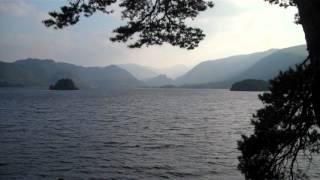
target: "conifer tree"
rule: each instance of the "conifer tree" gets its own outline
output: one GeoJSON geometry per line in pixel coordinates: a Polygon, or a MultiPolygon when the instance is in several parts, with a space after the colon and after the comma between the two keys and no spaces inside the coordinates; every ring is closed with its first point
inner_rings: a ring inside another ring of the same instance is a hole
{"type": "Polygon", "coordinates": [[[238,147],[242,154],[239,158],[240,163],[239,168],[246,177],[246,179],[300,179],[307,179],[304,169],[306,163],[311,162],[313,153],[319,154],[320,150],[320,133],[315,114],[313,110],[312,97],[312,69],[309,61],[299,65],[295,68],[279,74],[276,78],[270,81],[270,92],[264,94],[258,97],[264,103],[265,107],[257,111],[252,121],[254,128],[254,133],[250,136],[243,136],[239,143],[238,147]],[[299,167],[299,160],[302,160],[304,165],[299,167]]]}

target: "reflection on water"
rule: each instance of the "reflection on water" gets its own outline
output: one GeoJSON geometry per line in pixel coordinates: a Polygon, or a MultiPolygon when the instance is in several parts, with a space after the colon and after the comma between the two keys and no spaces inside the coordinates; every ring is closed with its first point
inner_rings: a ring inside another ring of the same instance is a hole
{"type": "MultiPolygon", "coordinates": [[[[195,90],[173,89],[141,89],[126,91],[111,92],[91,91],[78,91],[74,92],[16,89],[0,89],[0,179],[7,179],[13,178],[38,179],[47,178],[54,179],[60,177],[67,179],[109,178],[122,179],[244,179],[237,169],[237,157],[239,153],[236,148],[241,134],[251,133],[252,129],[250,122],[251,114],[262,105],[257,98],[257,93],[247,92],[230,92],[226,90],[195,90]]],[[[318,172],[311,169],[313,177],[320,177],[318,172]]]]}

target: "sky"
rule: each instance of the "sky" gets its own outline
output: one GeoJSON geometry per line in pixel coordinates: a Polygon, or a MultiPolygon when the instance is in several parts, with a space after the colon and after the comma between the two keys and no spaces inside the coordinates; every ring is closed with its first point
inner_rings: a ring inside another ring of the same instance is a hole
{"type": "Polygon", "coordinates": [[[182,49],[168,45],[145,47],[138,49],[128,49],[127,44],[119,43],[114,43],[108,40],[112,35],[112,30],[124,23],[120,20],[120,14],[118,11],[111,15],[107,15],[100,13],[88,18],[83,18],[77,25],[60,30],[55,30],[51,28],[47,28],[42,24],[42,20],[46,19],[49,11],[56,10],[67,2],[67,0],[0,0],[0,61],[11,62],[19,59],[32,58],[36,58],[53,59],[57,61],[71,63],[86,66],[104,66],[112,64],[123,64],[132,63],[159,68],[163,68],[181,64],[191,67],[205,60],[212,60],[239,54],[245,54],[267,50],[273,48],[281,48],[305,44],[304,34],[301,26],[294,23],[294,16],[297,11],[295,7],[283,8],[269,4],[263,0],[213,0],[215,7],[199,15],[190,25],[197,26],[204,30],[206,37],[200,44],[198,48],[191,50],[182,49]]]}

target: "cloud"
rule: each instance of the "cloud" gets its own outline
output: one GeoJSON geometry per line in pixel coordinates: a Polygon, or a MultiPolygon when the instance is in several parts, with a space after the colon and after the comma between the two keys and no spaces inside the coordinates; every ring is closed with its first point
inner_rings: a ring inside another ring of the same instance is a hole
{"type": "Polygon", "coordinates": [[[19,17],[27,15],[33,9],[31,5],[22,0],[1,0],[0,3],[0,15],[8,15],[15,16],[19,17]]]}
{"type": "Polygon", "coordinates": [[[208,19],[204,24],[196,22],[198,26],[202,27],[207,35],[206,39],[200,44],[200,49],[197,53],[204,59],[211,59],[229,56],[237,54],[244,54],[253,52],[266,50],[272,48],[281,48],[305,43],[302,27],[294,24],[294,14],[298,11],[294,8],[289,8],[285,9],[277,6],[273,6],[263,1],[251,0],[242,1],[234,0],[226,0],[225,2],[231,3],[236,12],[232,14],[226,12],[222,10],[219,10],[220,16],[211,16],[205,15],[204,17],[208,19]]]}

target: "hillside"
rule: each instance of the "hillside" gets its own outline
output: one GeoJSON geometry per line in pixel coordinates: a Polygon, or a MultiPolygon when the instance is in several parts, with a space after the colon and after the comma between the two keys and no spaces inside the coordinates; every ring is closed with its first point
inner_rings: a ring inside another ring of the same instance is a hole
{"type": "MultiPolygon", "coordinates": [[[[120,65],[113,65],[105,67],[84,67],[66,63],[61,63],[50,60],[31,59],[19,60],[13,63],[0,62],[0,84],[3,86],[47,86],[62,78],[71,78],[81,88],[85,87],[94,88],[127,88],[140,87],[145,85],[156,87],[168,85],[175,85],[187,88],[229,88],[235,82],[247,79],[254,79],[269,80],[276,76],[280,70],[284,71],[296,64],[303,62],[307,55],[306,46],[302,45],[276,50],[274,49],[263,52],[254,53],[246,55],[239,55],[216,60],[202,62],[189,71],[184,75],[174,80],[166,75],[159,75],[157,70],[144,66],[134,64],[120,65]],[[137,79],[144,79],[145,84],[137,79]],[[129,69],[129,72],[123,68],[129,69]],[[136,75],[130,74],[130,72],[136,75]]],[[[178,72],[179,67],[177,65],[172,72],[178,72]]],[[[180,66],[180,70],[186,69],[180,66]]]]}
{"type": "Polygon", "coordinates": [[[159,76],[146,80],[145,83],[147,86],[154,87],[158,87],[168,85],[174,85],[174,81],[166,76],[167,75],[159,75],[159,76]]]}
{"type": "Polygon", "coordinates": [[[59,63],[52,60],[28,59],[23,60],[19,60],[13,63],[8,63],[0,62],[0,82],[6,82],[12,84],[20,84],[24,86],[40,86],[47,87],[57,81],[58,79],[67,78],[73,79],[79,87],[92,88],[132,88],[137,87],[142,85],[142,83],[125,70],[113,65],[101,68],[102,67],[88,67],[90,68],[64,63],[59,63]]]}
{"type": "Polygon", "coordinates": [[[170,67],[164,68],[154,69],[154,71],[160,74],[164,74],[169,78],[174,79],[181,76],[190,70],[190,68],[184,65],[175,65],[170,67]]]}
{"type": "Polygon", "coordinates": [[[192,87],[196,87],[199,83],[199,87],[206,86],[215,87],[219,84],[229,85],[237,81],[245,79],[253,79],[270,80],[278,74],[280,70],[286,70],[290,67],[294,67],[296,63],[297,64],[303,62],[307,55],[306,47],[305,45],[296,46],[277,50],[274,49],[263,52],[255,53],[247,55],[232,56],[227,58],[210,61],[206,61],[201,63],[188,72],[184,75],[179,78],[177,78],[176,83],[180,85],[186,85],[192,87]]]}
{"type": "Polygon", "coordinates": [[[184,84],[202,84],[212,82],[221,82],[231,78],[241,73],[250,67],[263,58],[271,54],[277,50],[270,50],[268,51],[255,53],[246,55],[242,55],[234,56],[216,60],[206,61],[199,64],[189,71],[184,75],[176,79],[177,84],[183,85],[184,84]]]}
{"type": "Polygon", "coordinates": [[[153,69],[149,67],[135,64],[119,64],[117,66],[123,69],[124,69],[130,73],[135,77],[140,80],[144,80],[148,79],[153,78],[159,75],[160,74],[153,69]]]}
{"type": "Polygon", "coordinates": [[[183,65],[175,65],[170,67],[162,68],[157,68],[139,65],[137,64],[119,64],[117,66],[128,71],[129,72],[138,79],[144,81],[149,79],[154,78],[160,75],[165,75],[169,78],[174,79],[184,74],[189,70],[190,70],[187,66],[183,65]]]}
{"type": "Polygon", "coordinates": [[[244,72],[234,78],[235,80],[250,79],[254,79],[269,80],[273,78],[277,75],[278,75],[279,71],[284,71],[288,69],[289,67],[293,67],[297,64],[302,63],[307,56],[306,46],[302,45],[304,46],[298,46],[282,49],[264,58],[263,58],[248,69],[244,72]]]}

